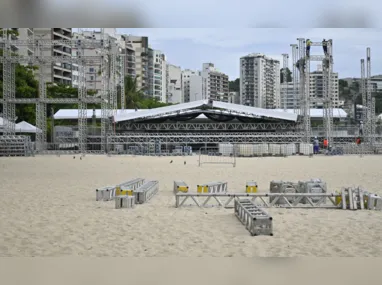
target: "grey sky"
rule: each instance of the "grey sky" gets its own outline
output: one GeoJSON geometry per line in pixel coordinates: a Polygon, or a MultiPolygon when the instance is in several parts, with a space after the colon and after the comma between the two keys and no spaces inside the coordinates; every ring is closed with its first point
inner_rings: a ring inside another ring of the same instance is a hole
{"type": "MultiPolygon", "coordinates": [[[[159,29],[117,29],[119,33],[124,33],[149,37],[149,43],[152,47],[165,53],[169,62],[183,68],[200,69],[203,62],[213,62],[219,70],[228,74],[231,80],[239,77],[239,61],[240,57],[253,52],[263,53],[282,62],[282,53],[290,53],[290,43],[297,43],[296,39],[300,37],[309,38],[313,41],[322,41],[322,39],[333,39],[334,69],[342,77],[360,77],[360,59],[366,57],[366,48],[370,46],[372,57],[372,74],[382,74],[382,30],[378,29],[267,29],[244,28],[210,29],[157,28],[159,29]]],[[[322,49],[318,47],[312,47],[311,54],[323,54],[322,49]]]]}

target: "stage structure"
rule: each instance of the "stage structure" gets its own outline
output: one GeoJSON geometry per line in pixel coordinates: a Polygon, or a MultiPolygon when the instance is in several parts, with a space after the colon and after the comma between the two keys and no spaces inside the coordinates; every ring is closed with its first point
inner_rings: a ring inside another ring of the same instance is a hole
{"type": "Polygon", "coordinates": [[[288,106],[287,102],[288,98],[288,78],[288,67],[289,69],[288,63],[289,55],[287,54],[282,54],[283,58],[283,81],[282,83],[284,87],[283,98],[283,108],[286,113],[288,106]]]}
{"type": "Polygon", "coordinates": [[[298,45],[296,44],[291,44],[292,52],[292,70],[293,90],[293,99],[294,105],[293,110],[294,108],[294,113],[299,114],[299,107],[297,103],[298,103],[300,99],[298,95],[299,95],[298,88],[298,78],[297,73],[298,71],[296,66],[298,55],[298,45]]]}
{"type": "MultiPolygon", "coordinates": [[[[123,94],[124,88],[124,55],[118,53],[116,43],[110,39],[106,40],[105,35],[101,29],[101,40],[87,39],[59,40],[12,40],[8,34],[8,29],[4,28],[2,36],[0,40],[0,45],[3,50],[3,54],[0,58],[0,62],[3,63],[3,97],[0,101],[3,105],[3,117],[5,122],[3,133],[5,135],[15,135],[14,123],[16,118],[15,113],[15,104],[36,104],[36,126],[43,131],[36,134],[36,153],[44,153],[47,149],[47,104],[78,104],[78,121],[79,131],[78,140],[80,153],[85,154],[88,140],[87,135],[87,104],[100,104],[102,109],[101,128],[101,137],[96,139],[101,139],[101,152],[106,153],[106,140],[107,133],[112,133],[112,128],[111,119],[117,107],[117,86],[120,85],[123,94]],[[77,64],[79,68],[79,77],[78,98],[47,98],[47,82],[43,71],[45,66],[53,64],[51,63],[62,63],[77,64]],[[15,69],[17,64],[31,65],[35,65],[39,67],[39,98],[15,98],[15,69]],[[87,96],[85,68],[90,65],[92,66],[97,65],[101,67],[102,85],[102,90],[98,96],[87,96]],[[48,56],[43,52],[50,49],[55,45],[63,45],[77,50],[76,56],[48,56]],[[19,55],[11,50],[11,46],[26,47],[31,47],[34,51],[32,56],[19,55]],[[85,56],[83,52],[87,49],[95,49],[99,53],[94,56],[85,56]],[[117,63],[122,67],[117,74],[117,63]]],[[[123,102],[124,96],[121,96],[123,102]]]]}
{"type": "MultiPolygon", "coordinates": [[[[302,128],[304,132],[304,142],[309,143],[311,139],[310,104],[312,100],[310,97],[310,62],[315,61],[322,62],[323,84],[323,97],[314,99],[317,102],[322,103],[324,110],[324,114],[323,118],[325,130],[325,137],[331,143],[333,138],[332,132],[333,124],[333,78],[332,74],[333,66],[332,45],[332,41],[331,39],[327,41],[327,53],[324,55],[307,55],[306,50],[306,40],[303,38],[298,38],[298,48],[297,46],[298,54],[296,59],[295,55],[296,45],[292,44],[292,54],[293,64],[299,72],[298,84],[299,88],[298,92],[299,96],[300,107],[299,114],[302,118],[302,128]]],[[[310,46],[323,46],[323,42],[312,42],[310,46]]],[[[298,83],[296,74],[294,83],[298,83]]]]}

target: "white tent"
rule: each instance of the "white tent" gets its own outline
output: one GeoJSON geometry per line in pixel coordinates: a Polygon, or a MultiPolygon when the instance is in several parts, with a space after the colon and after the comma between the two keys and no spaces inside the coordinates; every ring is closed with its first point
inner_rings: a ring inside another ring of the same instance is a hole
{"type": "Polygon", "coordinates": [[[21,133],[40,133],[41,131],[42,130],[25,121],[19,122],[21,123],[16,124],[15,128],[16,132],[21,133]]]}
{"type": "Polygon", "coordinates": [[[4,125],[7,120],[2,118],[1,116],[0,118],[0,130],[1,132],[4,128],[4,125]]]}

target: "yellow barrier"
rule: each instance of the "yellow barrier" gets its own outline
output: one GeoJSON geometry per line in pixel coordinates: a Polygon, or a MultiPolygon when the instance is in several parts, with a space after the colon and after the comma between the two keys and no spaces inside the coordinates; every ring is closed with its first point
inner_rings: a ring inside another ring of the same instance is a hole
{"type": "Polygon", "coordinates": [[[188,191],[189,187],[187,186],[180,186],[176,189],[179,189],[177,190],[184,193],[188,193],[188,191]]]}
{"type": "Polygon", "coordinates": [[[257,193],[258,187],[257,183],[254,181],[247,181],[246,186],[246,193],[257,193]]]}
{"type": "Polygon", "coordinates": [[[197,185],[197,193],[208,193],[208,186],[204,185],[197,185]]]}
{"type": "Polygon", "coordinates": [[[250,186],[246,185],[246,193],[257,193],[257,186],[250,186]]]}

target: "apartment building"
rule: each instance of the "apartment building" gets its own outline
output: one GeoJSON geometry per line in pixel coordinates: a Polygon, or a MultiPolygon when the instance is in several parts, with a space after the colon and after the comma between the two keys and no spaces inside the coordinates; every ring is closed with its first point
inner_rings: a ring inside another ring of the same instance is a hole
{"type": "Polygon", "coordinates": [[[162,102],[167,102],[167,78],[166,74],[167,70],[166,61],[165,55],[160,51],[149,48],[148,53],[149,62],[148,60],[147,85],[147,94],[151,97],[155,98],[162,102]]]}
{"type": "MultiPolygon", "coordinates": [[[[26,40],[31,40],[33,43],[34,37],[34,29],[32,28],[17,28],[19,35],[13,39],[26,40]]],[[[27,46],[21,46],[15,47],[17,46],[12,47],[12,49],[16,49],[19,56],[32,56],[34,53],[34,49],[33,44],[31,44],[27,46]]]]}
{"type": "Polygon", "coordinates": [[[202,71],[197,75],[190,76],[190,101],[194,101],[206,99],[209,99],[217,101],[228,102],[229,100],[229,80],[228,75],[221,72],[216,69],[213,63],[204,63],[203,66],[202,71]]]}
{"type": "MultiPolygon", "coordinates": [[[[44,67],[42,71],[44,74],[46,82],[59,83],[59,84],[72,85],[72,67],[70,63],[52,63],[52,65],[48,65],[44,67]]],[[[34,40],[59,40],[57,41],[72,40],[72,28],[33,28],[33,34],[34,40]]],[[[72,56],[72,51],[70,45],[55,45],[51,47],[45,47],[43,51],[44,56],[72,56]]],[[[31,31],[27,31],[27,33],[31,33],[31,31]]],[[[41,70],[37,71],[41,73],[41,70]]]]}
{"type": "MultiPolygon", "coordinates": [[[[125,45],[134,50],[134,54],[130,51],[130,56],[134,55],[134,65],[132,62],[128,66],[131,68],[129,72],[135,74],[137,81],[137,89],[141,89],[143,91],[148,95],[149,83],[148,85],[149,75],[149,71],[148,67],[149,63],[149,52],[148,37],[144,37],[129,35],[124,35],[123,37],[125,41],[125,45]]],[[[133,58],[130,59],[133,60],[133,58]]]]}
{"type": "Polygon", "coordinates": [[[280,108],[281,103],[280,94],[280,62],[259,53],[254,53],[240,58],[240,104],[263,108],[270,108],[268,109],[280,108]]]}
{"type": "Polygon", "coordinates": [[[181,67],[170,64],[167,64],[167,73],[166,71],[167,79],[167,103],[171,103],[173,104],[185,102],[183,101],[182,86],[182,72],[181,67]]]}
{"type": "Polygon", "coordinates": [[[280,89],[280,98],[281,96],[280,108],[284,109],[286,102],[286,109],[292,109],[299,108],[300,106],[299,93],[299,87],[297,83],[296,86],[296,90],[294,90],[293,82],[288,82],[288,84],[287,85],[281,84],[280,89]]]}
{"type": "Polygon", "coordinates": [[[190,69],[186,69],[182,71],[181,76],[181,82],[183,97],[183,103],[190,102],[190,77],[197,75],[200,75],[200,72],[191,70],[190,69]]]}
{"type": "MultiPolygon", "coordinates": [[[[309,89],[310,97],[310,104],[311,108],[323,108],[323,73],[319,66],[318,70],[310,73],[310,85],[309,89]]],[[[332,73],[332,103],[334,108],[338,108],[340,104],[339,95],[339,84],[338,73],[332,73]]]]}
{"type": "MultiPolygon", "coordinates": [[[[99,93],[103,89],[102,82],[102,77],[101,73],[103,68],[99,63],[92,65],[86,65],[85,68],[86,88],[99,93]]],[[[125,51],[125,42],[123,38],[116,33],[116,29],[104,29],[104,33],[103,37],[105,41],[112,41],[116,44],[114,48],[117,54],[123,54],[125,51]]],[[[101,31],[83,31],[81,34],[77,33],[73,33],[73,39],[92,39],[101,40],[101,31]]],[[[78,87],[78,65],[73,63],[72,70],[72,83],[73,87],[78,87]]],[[[101,53],[99,49],[92,48],[88,48],[83,50],[85,56],[97,56],[101,53]]],[[[115,79],[118,85],[121,73],[121,63],[118,58],[116,68],[117,75],[115,79]]],[[[74,47],[72,50],[72,56],[76,57],[80,51],[74,47]]]]}
{"type": "Polygon", "coordinates": [[[136,78],[136,62],[135,51],[131,43],[125,40],[127,39],[123,36],[122,37],[125,41],[125,74],[126,76],[130,76],[132,78],[136,78]]]}

